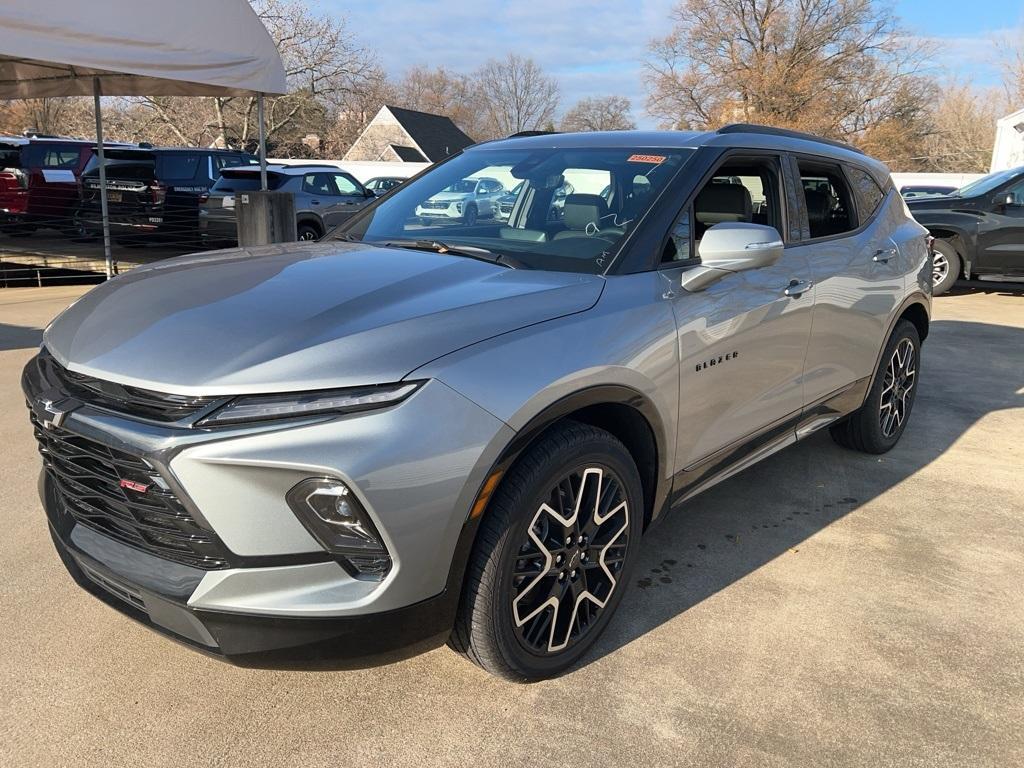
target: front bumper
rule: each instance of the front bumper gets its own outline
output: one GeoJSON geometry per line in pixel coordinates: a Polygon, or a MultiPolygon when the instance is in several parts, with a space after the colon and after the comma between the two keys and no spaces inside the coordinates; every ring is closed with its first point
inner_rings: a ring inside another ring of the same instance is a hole
{"type": "Polygon", "coordinates": [[[120,612],[188,646],[239,665],[267,667],[316,666],[318,662],[333,666],[342,661],[354,661],[418,652],[442,644],[450,632],[457,604],[457,590],[444,592],[436,597],[396,610],[359,616],[302,618],[272,616],[197,609],[188,604],[189,593],[202,581],[205,571],[164,561],[75,524],[61,511],[45,472],[40,479],[40,493],[48,517],[51,536],[62,562],[80,587],[120,612]]]}
{"type": "MultiPolygon", "coordinates": [[[[73,405],[60,430],[144,459],[163,479],[201,527],[214,533],[227,549],[225,566],[209,570],[174,561],[108,536],[65,511],[48,472],[42,480],[41,493],[58,551],[77,583],[107,603],[162,632],[202,650],[245,664],[281,665],[289,658],[304,665],[319,659],[357,658],[433,644],[449,633],[476,524],[467,514],[500,450],[512,436],[511,429],[439,381],[433,381],[398,406],[339,417],[211,430],[143,423],[88,404],[73,405]],[[360,581],[319,545],[284,501],[286,492],[302,478],[336,476],[357,492],[392,557],[392,568],[383,581],[360,581]]],[[[23,382],[30,405],[38,416],[41,401],[61,397],[30,365],[23,382]]]]}

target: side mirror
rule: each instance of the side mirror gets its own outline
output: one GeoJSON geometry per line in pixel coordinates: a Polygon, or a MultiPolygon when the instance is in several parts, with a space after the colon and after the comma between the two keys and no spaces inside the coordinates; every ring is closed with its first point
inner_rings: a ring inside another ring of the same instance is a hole
{"type": "Polygon", "coordinates": [[[363,187],[363,196],[367,198],[372,198],[378,195],[372,190],[363,187]]]}
{"type": "Polygon", "coordinates": [[[1021,205],[1016,193],[1012,192],[1008,192],[1003,194],[997,195],[993,202],[999,207],[1013,207],[1021,205]]]}
{"type": "Polygon", "coordinates": [[[682,274],[682,288],[692,292],[702,290],[728,274],[774,265],[783,254],[784,244],[778,231],[773,227],[747,223],[729,223],[715,224],[705,232],[698,249],[701,265],[682,274]]]}

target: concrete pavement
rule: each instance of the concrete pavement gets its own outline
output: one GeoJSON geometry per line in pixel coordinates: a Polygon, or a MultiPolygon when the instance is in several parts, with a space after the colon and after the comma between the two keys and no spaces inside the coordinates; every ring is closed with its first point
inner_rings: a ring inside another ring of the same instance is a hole
{"type": "Polygon", "coordinates": [[[387,667],[343,672],[282,672],[234,668],[181,647],[122,617],[74,586],[52,549],[34,486],[39,463],[18,385],[20,370],[40,341],[40,328],[84,288],[0,290],[0,617],[0,766],[616,765],[807,766],[1013,766],[1024,760],[1024,293],[994,283],[936,299],[932,331],[923,351],[921,388],[909,428],[897,449],[880,458],[843,451],[822,433],[707,492],[649,534],[635,581],[598,648],[581,666],[558,680],[517,687],[491,679],[444,648],[387,667]]]}

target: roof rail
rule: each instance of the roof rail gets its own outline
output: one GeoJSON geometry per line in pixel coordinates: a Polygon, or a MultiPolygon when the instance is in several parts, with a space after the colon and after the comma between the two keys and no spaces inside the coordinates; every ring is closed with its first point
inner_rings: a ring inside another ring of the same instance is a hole
{"type": "Polygon", "coordinates": [[[863,151],[849,144],[839,141],[825,138],[804,132],[754,124],[736,123],[719,128],[715,133],[722,134],[750,134],[771,135],[820,143],[865,155],[863,151]]]}
{"type": "Polygon", "coordinates": [[[553,135],[562,133],[558,131],[536,130],[526,130],[511,134],[506,138],[520,138],[536,136],[553,135]]]}

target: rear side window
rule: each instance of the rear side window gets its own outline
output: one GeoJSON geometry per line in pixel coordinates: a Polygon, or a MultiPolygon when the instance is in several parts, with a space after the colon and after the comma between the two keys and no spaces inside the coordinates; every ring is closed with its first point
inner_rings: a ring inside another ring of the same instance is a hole
{"type": "MultiPolygon", "coordinates": [[[[222,175],[212,187],[212,191],[219,192],[247,192],[261,190],[260,174],[246,173],[231,173],[229,170],[226,174],[222,175]]],[[[285,178],[279,174],[273,173],[267,173],[268,190],[275,190],[280,187],[285,178]]]]}
{"type": "Polygon", "coordinates": [[[200,164],[200,155],[191,153],[170,153],[157,156],[157,176],[162,179],[189,180],[194,179],[200,164]]]}
{"type": "Polygon", "coordinates": [[[35,168],[58,169],[68,169],[72,170],[77,167],[81,151],[75,146],[63,145],[41,144],[25,147],[25,162],[27,166],[35,168]]]}
{"type": "Polygon", "coordinates": [[[838,165],[821,164],[799,160],[798,163],[807,211],[809,231],[811,239],[837,236],[856,228],[851,192],[838,165]]]}
{"type": "Polygon", "coordinates": [[[847,175],[853,187],[858,200],[859,208],[862,213],[861,219],[865,221],[876,212],[885,195],[882,189],[870,174],[860,168],[852,167],[847,167],[847,175]]]}

